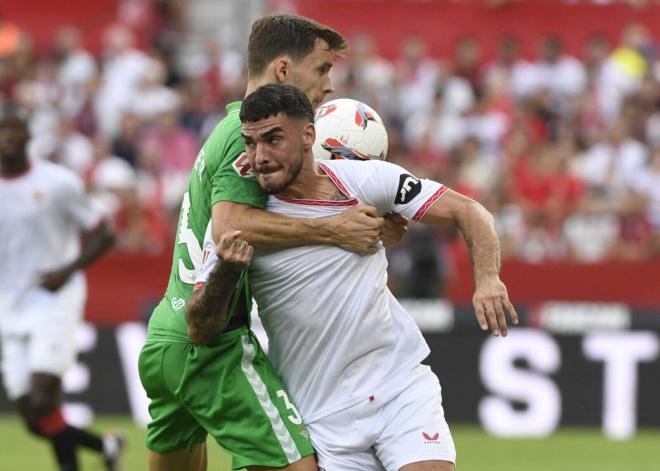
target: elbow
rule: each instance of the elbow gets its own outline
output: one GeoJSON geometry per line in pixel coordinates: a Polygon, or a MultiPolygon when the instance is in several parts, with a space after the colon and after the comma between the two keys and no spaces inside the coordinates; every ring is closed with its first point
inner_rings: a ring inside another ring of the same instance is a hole
{"type": "Polygon", "coordinates": [[[214,321],[203,308],[201,299],[203,288],[194,290],[185,306],[185,318],[187,325],[187,334],[191,341],[197,346],[207,346],[212,342],[219,333],[214,321]]]}
{"type": "Polygon", "coordinates": [[[484,207],[484,206],[477,202],[476,204],[478,205],[479,209],[489,224],[493,227],[495,227],[495,218],[493,214],[484,207]]]}
{"type": "Polygon", "coordinates": [[[466,236],[468,232],[473,235],[479,233],[496,233],[495,218],[483,205],[476,201],[468,199],[456,214],[455,220],[460,231],[466,236]]]}
{"type": "Polygon", "coordinates": [[[201,324],[196,320],[197,318],[195,314],[195,308],[187,306],[185,310],[185,317],[187,324],[187,334],[190,339],[195,345],[200,346],[206,346],[209,342],[209,338],[205,334],[205,330],[201,324]]]}
{"type": "Polygon", "coordinates": [[[482,220],[492,225],[495,223],[495,219],[491,212],[486,209],[482,204],[472,199],[467,199],[459,212],[457,219],[465,221],[470,220],[482,220]]]}
{"type": "Polygon", "coordinates": [[[185,320],[189,326],[193,323],[195,319],[199,318],[199,315],[197,313],[198,309],[198,305],[200,294],[203,288],[198,289],[193,289],[193,290],[188,300],[185,304],[184,311],[185,320]]]}

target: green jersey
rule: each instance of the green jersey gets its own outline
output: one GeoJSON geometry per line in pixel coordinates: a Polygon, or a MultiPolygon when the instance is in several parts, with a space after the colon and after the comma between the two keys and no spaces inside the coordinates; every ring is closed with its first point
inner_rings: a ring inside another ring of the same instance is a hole
{"type": "MultiPolygon", "coordinates": [[[[189,342],[185,317],[185,306],[192,291],[196,276],[202,268],[203,258],[203,243],[206,232],[211,230],[211,207],[219,201],[227,201],[249,205],[260,208],[265,208],[267,197],[252,174],[245,151],[244,143],[240,133],[240,124],[239,113],[242,102],[235,102],[227,105],[227,115],[216,127],[203,146],[195,161],[183,199],[179,218],[170,277],[165,295],[155,310],[149,322],[148,338],[165,338],[178,341],[189,342]]],[[[240,302],[247,303],[250,297],[242,296],[240,302]]],[[[245,306],[246,312],[250,312],[251,306],[245,306]]]]}

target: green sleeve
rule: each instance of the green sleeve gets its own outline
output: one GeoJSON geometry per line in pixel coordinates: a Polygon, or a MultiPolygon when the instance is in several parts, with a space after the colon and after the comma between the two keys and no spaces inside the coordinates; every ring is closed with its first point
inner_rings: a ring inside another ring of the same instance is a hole
{"type": "Polygon", "coordinates": [[[212,177],[212,188],[211,201],[212,205],[220,201],[226,201],[248,205],[261,209],[265,208],[267,200],[267,194],[261,189],[248,164],[243,138],[235,139],[225,148],[218,166],[212,177]]]}

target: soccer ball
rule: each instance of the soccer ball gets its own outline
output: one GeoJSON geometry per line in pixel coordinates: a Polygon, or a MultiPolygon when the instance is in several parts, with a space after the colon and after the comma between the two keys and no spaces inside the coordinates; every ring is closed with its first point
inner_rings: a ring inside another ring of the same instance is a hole
{"type": "Polygon", "coordinates": [[[316,138],[313,148],[314,157],[318,159],[341,159],[364,160],[374,159],[385,160],[388,148],[388,141],[386,129],[381,118],[371,107],[357,100],[343,98],[330,101],[322,105],[318,110],[315,117],[316,138]]]}

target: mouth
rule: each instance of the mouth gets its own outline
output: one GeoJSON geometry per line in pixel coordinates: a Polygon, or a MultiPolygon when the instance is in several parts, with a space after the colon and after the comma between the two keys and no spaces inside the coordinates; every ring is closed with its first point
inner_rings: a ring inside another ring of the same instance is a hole
{"type": "Polygon", "coordinates": [[[280,167],[263,167],[259,168],[256,168],[255,171],[256,173],[261,175],[264,176],[268,176],[275,173],[280,170],[280,167]]]}

